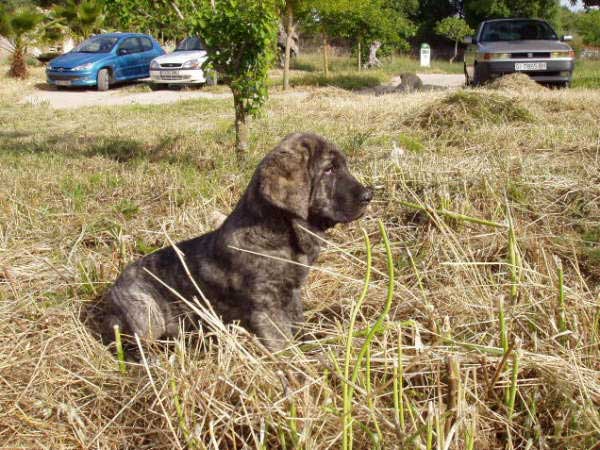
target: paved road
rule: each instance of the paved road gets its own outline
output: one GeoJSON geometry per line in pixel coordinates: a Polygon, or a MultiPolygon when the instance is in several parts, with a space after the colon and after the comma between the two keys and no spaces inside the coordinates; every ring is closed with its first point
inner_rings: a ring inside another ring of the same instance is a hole
{"type": "MultiPolygon", "coordinates": [[[[21,103],[34,104],[42,104],[47,103],[51,107],[57,109],[67,109],[94,106],[142,104],[143,105],[171,103],[183,100],[198,99],[219,99],[228,98],[232,95],[228,93],[213,93],[200,90],[165,90],[150,92],[128,92],[127,87],[114,89],[104,92],[99,92],[92,89],[88,90],[52,90],[47,87],[39,87],[35,93],[24,97],[21,103]]],[[[453,88],[464,85],[464,76],[453,74],[418,74],[425,84],[453,88]]],[[[275,95],[288,95],[301,97],[308,94],[304,92],[292,90],[286,93],[279,93],[275,95]]]]}
{"type": "Polygon", "coordinates": [[[464,86],[465,82],[465,78],[463,74],[417,74],[421,79],[425,85],[432,85],[446,87],[460,87],[464,86]]]}

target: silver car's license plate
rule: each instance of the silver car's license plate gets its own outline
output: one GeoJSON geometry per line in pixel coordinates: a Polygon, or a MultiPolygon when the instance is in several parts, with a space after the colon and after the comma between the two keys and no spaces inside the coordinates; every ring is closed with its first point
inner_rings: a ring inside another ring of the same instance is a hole
{"type": "Polygon", "coordinates": [[[55,81],[56,85],[63,86],[69,86],[71,85],[71,81],[69,80],[57,80],[55,81]]]}
{"type": "Polygon", "coordinates": [[[168,70],[164,71],[161,71],[161,77],[166,79],[170,79],[179,75],[179,72],[176,70],[168,70]]]}
{"type": "Polygon", "coordinates": [[[515,71],[532,71],[547,70],[547,65],[544,61],[539,63],[515,63],[515,71]]]}

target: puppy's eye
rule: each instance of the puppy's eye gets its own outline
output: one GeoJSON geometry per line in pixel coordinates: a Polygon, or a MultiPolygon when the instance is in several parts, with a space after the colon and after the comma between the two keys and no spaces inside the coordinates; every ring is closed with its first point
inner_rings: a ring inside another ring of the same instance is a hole
{"type": "Polygon", "coordinates": [[[330,175],[334,173],[335,171],[335,167],[333,166],[329,166],[324,170],[324,174],[326,175],[330,175]]]}

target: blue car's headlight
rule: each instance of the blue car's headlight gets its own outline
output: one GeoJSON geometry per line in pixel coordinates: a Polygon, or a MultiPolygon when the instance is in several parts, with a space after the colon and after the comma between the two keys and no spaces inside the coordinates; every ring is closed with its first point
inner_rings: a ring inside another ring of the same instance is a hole
{"type": "Polygon", "coordinates": [[[80,65],[73,68],[72,67],[72,71],[82,71],[91,69],[93,67],[93,63],[88,63],[86,64],[80,65]]]}

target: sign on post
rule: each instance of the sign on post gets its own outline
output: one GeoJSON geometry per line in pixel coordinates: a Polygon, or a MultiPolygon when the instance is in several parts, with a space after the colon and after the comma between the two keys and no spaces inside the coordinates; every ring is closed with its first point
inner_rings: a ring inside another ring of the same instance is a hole
{"type": "Polygon", "coordinates": [[[421,46],[420,51],[420,63],[421,67],[430,67],[431,59],[431,51],[430,47],[427,43],[423,43],[421,46]]]}

